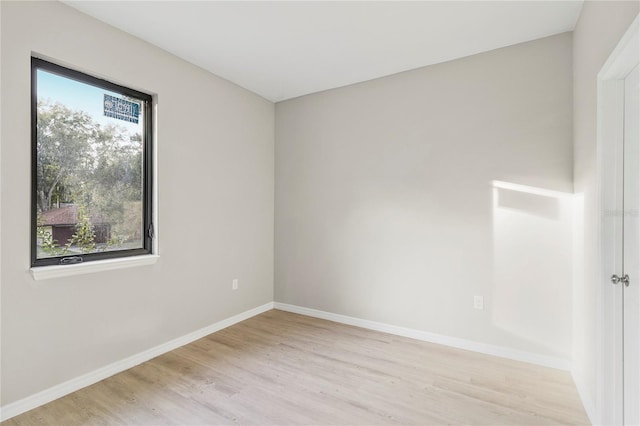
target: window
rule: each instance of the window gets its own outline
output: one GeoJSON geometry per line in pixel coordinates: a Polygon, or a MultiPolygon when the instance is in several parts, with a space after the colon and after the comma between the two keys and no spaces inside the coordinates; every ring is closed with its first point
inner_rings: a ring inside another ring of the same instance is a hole
{"type": "Polygon", "coordinates": [[[31,248],[32,266],[71,264],[95,260],[149,254],[152,250],[153,227],[152,220],[152,171],[151,96],[147,94],[36,58],[32,58],[32,190],[31,248]]]}

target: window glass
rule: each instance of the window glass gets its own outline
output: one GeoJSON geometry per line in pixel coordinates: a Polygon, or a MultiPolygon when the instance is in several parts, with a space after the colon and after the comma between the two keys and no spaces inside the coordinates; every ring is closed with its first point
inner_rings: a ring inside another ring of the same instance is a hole
{"type": "Polygon", "coordinates": [[[96,259],[150,253],[152,232],[150,208],[151,183],[150,174],[150,96],[133,90],[34,58],[32,68],[33,88],[32,103],[33,125],[32,198],[33,206],[32,265],[73,263],[96,259]]]}

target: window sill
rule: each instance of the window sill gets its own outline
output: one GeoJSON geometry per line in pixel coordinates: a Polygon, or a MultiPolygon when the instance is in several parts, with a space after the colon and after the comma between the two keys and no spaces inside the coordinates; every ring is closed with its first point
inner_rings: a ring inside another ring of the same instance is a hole
{"type": "Polygon", "coordinates": [[[159,258],[159,255],[148,255],[134,256],[123,258],[93,261],[84,263],[69,265],[59,265],[35,267],[29,268],[34,280],[43,280],[70,276],[86,274],[111,270],[128,268],[132,267],[150,265],[155,264],[159,258]]]}

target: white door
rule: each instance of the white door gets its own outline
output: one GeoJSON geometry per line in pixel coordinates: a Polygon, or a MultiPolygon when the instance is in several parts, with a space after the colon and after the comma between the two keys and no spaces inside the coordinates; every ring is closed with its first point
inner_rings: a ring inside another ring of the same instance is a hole
{"type": "Polygon", "coordinates": [[[622,332],[623,416],[624,425],[640,425],[640,123],[640,69],[637,65],[624,80],[624,156],[623,201],[624,207],[622,244],[623,248],[623,279],[621,283],[623,306],[622,332]]]}
{"type": "Polygon", "coordinates": [[[599,218],[600,260],[598,265],[600,281],[597,297],[597,392],[593,422],[598,424],[615,425],[640,425],[640,123],[640,15],[638,15],[620,41],[598,74],[598,108],[597,117],[598,143],[597,147],[601,210],[599,218]],[[616,285],[606,284],[610,280],[616,285]]]}

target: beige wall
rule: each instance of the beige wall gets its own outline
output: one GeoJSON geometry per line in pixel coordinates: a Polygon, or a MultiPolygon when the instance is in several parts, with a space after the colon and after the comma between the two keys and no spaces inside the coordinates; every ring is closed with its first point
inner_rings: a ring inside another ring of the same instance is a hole
{"type": "Polygon", "coordinates": [[[573,37],[573,72],[571,34],[564,34],[277,104],[275,118],[273,104],[171,55],[56,2],[0,2],[1,47],[0,244],[1,286],[2,406],[273,299],[274,119],[276,135],[275,300],[565,359],[574,358],[574,374],[588,406],[595,402],[595,315],[596,193],[595,154],[596,74],[638,11],[638,2],[586,2],[573,37]],[[32,52],[158,95],[160,259],[157,265],[37,282],[29,275],[29,57],[32,52]],[[578,207],[574,278],[570,266],[573,199],[562,194],[575,189],[585,204],[578,207]],[[493,180],[553,191],[532,193],[527,187],[494,188],[493,180]],[[473,295],[485,296],[485,311],[472,310],[473,295]],[[240,278],[240,290],[231,292],[231,279],[240,278]]]}
{"type": "Polygon", "coordinates": [[[572,195],[573,188],[572,147],[572,35],[567,33],[343,88],[297,98],[276,104],[276,210],[275,287],[276,301],[417,329],[567,360],[571,358],[572,238],[572,195]],[[484,295],[485,311],[473,310],[473,295],[484,295]],[[493,188],[493,180],[534,187],[493,188]]]}
{"type": "Polygon", "coordinates": [[[57,2],[2,2],[1,89],[2,114],[1,145],[1,190],[2,402],[3,406],[42,390],[273,300],[273,202],[274,104],[137,39],[57,2]],[[30,56],[33,51],[87,72],[96,73],[116,82],[158,94],[159,211],[160,259],[156,265],[36,282],[29,273],[30,161],[30,56]],[[231,292],[232,278],[239,278],[240,290],[231,292]]]}
{"type": "Polygon", "coordinates": [[[597,75],[603,65],[624,33],[640,10],[640,3],[633,1],[586,1],[573,34],[574,42],[574,180],[575,192],[584,196],[584,215],[577,218],[582,227],[578,230],[585,244],[577,251],[576,266],[576,287],[574,338],[574,376],[583,397],[587,410],[594,414],[596,395],[596,362],[598,350],[596,339],[596,285],[597,237],[598,219],[596,161],[596,115],[597,75]]]}

